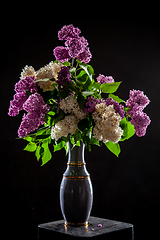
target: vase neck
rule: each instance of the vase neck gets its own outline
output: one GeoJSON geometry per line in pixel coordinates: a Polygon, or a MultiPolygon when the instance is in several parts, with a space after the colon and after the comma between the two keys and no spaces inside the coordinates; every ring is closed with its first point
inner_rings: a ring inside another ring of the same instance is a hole
{"type": "Polygon", "coordinates": [[[73,149],[73,145],[70,142],[69,140],[69,145],[68,160],[68,164],[85,164],[84,155],[85,144],[82,142],[81,141],[80,146],[75,146],[73,149]]]}

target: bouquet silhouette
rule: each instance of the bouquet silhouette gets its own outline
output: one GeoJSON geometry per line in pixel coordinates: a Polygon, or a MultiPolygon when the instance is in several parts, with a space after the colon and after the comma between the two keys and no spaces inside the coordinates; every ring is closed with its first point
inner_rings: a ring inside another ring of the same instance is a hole
{"type": "Polygon", "coordinates": [[[15,92],[14,99],[10,101],[10,105],[8,114],[11,116],[17,116],[22,109],[24,113],[18,132],[18,137],[29,142],[24,150],[35,152],[38,162],[41,158],[41,165],[47,163],[52,157],[49,147],[51,143],[54,147],[54,151],[58,151],[64,147],[67,154],[68,150],[68,142],[70,141],[73,146],[80,146],[81,140],[90,151],[92,143],[99,146],[105,144],[107,148],[117,156],[120,154],[120,147],[119,143],[130,138],[135,134],[140,137],[145,135],[147,127],[150,123],[150,118],[143,111],[150,101],[143,91],[137,90],[130,90],[128,101],[125,101],[115,94],[121,82],[117,82],[110,76],[105,76],[101,74],[95,79],[94,70],[89,63],[92,56],[87,41],[83,36],[79,36],[81,32],[80,29],[76,28],[72,25],[64,26],[63,27],[58,33],[58,39],[65,42],[65,46],[57,46],[53,51],[56,60],[41,68],[37,71],[31,66],[26,65],[22,71],[20,79],[15,85],[15,92]]]}

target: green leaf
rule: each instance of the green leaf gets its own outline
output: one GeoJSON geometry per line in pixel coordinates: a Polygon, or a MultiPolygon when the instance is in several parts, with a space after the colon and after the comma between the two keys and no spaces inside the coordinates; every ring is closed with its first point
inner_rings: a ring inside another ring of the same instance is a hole
{"type": "Polygon", "coordinates": [[[73,146],[71,147],[80,146],[81,137],[81,133],[77,128],[75,134],[69,136],[70,140],[70,142],[71,142],[73,146]]]}
{"type": "Polygon", "coordinates": [[[100,146],[99,141],[95,138],[94,138],[92,134],[91,139],[91,144],[93,144],[99,146],[100,146]]]}
{"type": "Polygon", "coordinates": [[[42,128],[38,130],[36,134],[36,136],[42,135],[45,131],[46,133],[46,128],[42,128]]]}
{"type": "Polygon", "coordinates": [[[54,119],[54,123],[55,125],[58,121],[63,119],[65,115],[63,111],[62,112],[61,108],[59,112],[54,119]]]}
{"type": "Polygon", "coordinates": [[[41,146],[38,145],[36,150],[35,155],[35,157],[36,155],[38,162],[41,156],[40,154],[41,146]]]}
{"type": "Polygon", "coordinates": [[[33,142],[35,140],[35,135],[33,135],[34,137],[33,137],[29,135],[23,138],[23,139],[29,142],[33,142]]]}
{"type": "Polygon", "coordinates": [[[94,74],[94,70],[93,70],[92,66],[84,63],[80,63],[79,66],[83,69],[84,69],[87,74],[89,77],[92,82],[92,78],[94,74]]]}
{"type": "Polygon", "coordinates": [[[90,86],[88,88],[89,91],[94,91],[94,95],[93,96],[97,98],[101,98],[100,91],[100,86],[98,82],[92,82],[92,84],[90,84],[90,86]]]}
{"type": "Polygon", "coordinates": [[[45,123],[47,123],[47,125],[51,126],[52,124],[52,117],[46,114],[44,118],[45,123]]]}
{"type": "Polygon", "coordinates": [[[48,134],[41,134],[43,135],[39,135],[35,138],[40,140],[41,139],[45,139],[50,137],[52,135],[48,134]]]}
{"type": "Polygon", "coordinates": [[[65,141],[65,146],[64,147],[66,151],[66,156],[68,154],[69,148],[69,141],[67,141],[66,143],[65,141]]]}
{"type": "Polygon", "coordinates": [[[70,62],[66,61],[62,64],[65,66],[70,66],[72,64],[70,62]]]}
{"type": "Polygon", "coordinates": [[[78,128],[80,131],[84,131],[85,129],[89,129],[90,127],[90,123],[88,119],[83,119],[79,121],[78,124],[78,128]]]}
{"type": "Polygon", "coordinates": [[[58,91],[59,90],[58,87],[59,86],[57,82],[53,82],[52,86],[58,91]]]}
{"type": "Polygon", "coordinates": [[[50,150],[49,151],[48,141],[44,141],[42,144],[42,147],[44,150],[42,157],[42,165],[40,166],[42,166],[48,162],[52,157],[50,150]]]}
{"type": "Polygon", "coordinates": [[[34,152],[35,151],[37,147],[36,143],[31,142],[29,143],[28,143],[26,147],[23,149],[30,152],[34,152]]]}
{"type": "Polygon", "coordinates": [[[106,147],[113,153],[118,157],[121,151],[119,143],[113,143],[112,141],[108,141],[110,142],[105,143],[106,147]]]}
{"type": "Polygon", "coordinates": [[[123,134],[120,140],[121,141],[127,140],[128,139],[132,137],[135,133],[134,124],[133,126],[130,122],[129,123],[125,117],[121,120],[120,125],[120,126],[123,130],[123,134]]]}
{"type": "Polygon", "coordinates": [[[131,138],[135,133],[135,130],[134,125],[131,124],[131,122],[128,122],[127,126],[128,124],[128,132],[127,139],[131,138]]]}
{"type": "Polygon", "coordinates": [[[87,75],[86,72],[87,71],[81,70],[80,72],[76,77],[77,79],[82,78],[83,75],[87,75]]]}
{"type": "Polygon", "coordinates": [[[88,150],[91,151],[90,138],[89,136],[85,135],[84,131],[82,134],[82,140],[88,150]]]}
{"type": "Polygon", "coordinates": [[[122,82],[116,82],[112,83],[105,83],[101,84],[100,89],[103,91],[101,92],[108,93],[112,93],[116,92],[116,91],[121,83],[122,82]]]}
{"type": "Polygon", "coordinates": [[[94,82],[91,86],[91,89],[95,91],[96,90],[100,90],[100,86],[98,82],[94,82]]]}
{"type": "Polygon", "coordinates": [[[53,63],[60,63],[58,62],[60,61],[57,60],[53,61],[53,63]]]}
{"type": "Polygon", "coordinates": [[[54,152],[57,151],[61,150],[65,145],[65,141],[62,141],[56,145],[54,145],[54,152]]]}
{"type": "Polygon", "coordinates": [[[85,105],[86,99],[85,101],[85,97],[80,94],[78,94],[77,101],[81,109],[83,109],[85,105]]]}
{"type": "Polygon", "coordinates": [[[42,82],[40,81],[45,82],[46,82],[50,80],[49,78],[43,78],[45,79],[40,79],[33,81],[36,82],[42,82]]]}
{"type": "Polygon", "coordinates": [[[109,94],[108,98],[109,97],[110,99],[110,97],[114,100],[119,103],[124,102],[126,102],[117,96],[113,94],[109,94]]]}
{"type": "Polygon", "coordinates": [[[71,90],[75,91],[76,89],[73,83],[74,82],[68,81],[66,83],[66,88],[71,90]]]}
{"type": "Polygon", "coordinates": [[[74,135],[74,139],[76,146],[78,143],[78,147],[79,146],[81,138],[81,131],[80,133],[78,129],[76,129],[76,131],[74,135]]]}
{"type": "Polygon", "coordinates": [[[91,81],[90,79],[89,76],[83,86],[83,89],[88,90],[90,90],[89,87],[90,89],[91,81]]]}
{"type": "Polygon", "coordinates": [[[89,92],[91,91],[83,91],[81,92],[83,96],[87,96],[92,95],[95,93],[93,91],[89,92]]]}
{"type": "Polygon", "coordinates": [[[60,90],[62,91],[59,91],[59,95],[62,99],[67,97],[69,95],[69,91],[64,90],[60,90]]]}
{"type": "MultiPolygon", "coordinates": [[[[77,80],[81,82],[84,84],[88,79],[89,78],[87,74],[85,73],[82,77],[77,80]]],[[[85,72],[85,71],[84,70],[84,72],[85,72]]]]}
{"type": "Polygon", "coordinates": [[[73,67],[69,69],[70,73],[75,73],[76,72],[76,68],[74,67],[73,67]]]}
{"type": "Polygon", "coordinates": [[[46,114],[53,116],[55,115],[55,112],[51,111],[50,111],[46,114]]]}

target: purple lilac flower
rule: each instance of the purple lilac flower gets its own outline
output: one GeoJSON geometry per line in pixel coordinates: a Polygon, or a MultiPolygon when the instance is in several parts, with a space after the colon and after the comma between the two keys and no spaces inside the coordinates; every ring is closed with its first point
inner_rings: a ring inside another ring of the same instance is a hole
{"type": "Polygon", "coordinates": [[[18,131],[18,136],[20,137],[24,137],[30,133],[31,132],[35,131],[40,125],[44,124],[44,120],[45,112],[46,114],[49,110],[50,109],[47,104],[46,105],[41,95],[37,93],[34,94],[30,95],[23,105],[23,109],[27,111],[28,113],[23,116],[21,124],[18,131]]]}
{"type": "Polygon", "coordinates": [[[26,94],[25,92],[26,90],[32,93],[36,92],[37,90],[37,83],[33,82],[37,79],[33,76],[27,76],[23,79],[22,79],[15,84],[15,88],[16,94],[15,93],[14,98],[11,102],[10,100],[10,105],[8,115],[11,116],[15,116],[19,114],[19,111],[23,109],[23,105],[26,100],[26,94]]]}
{"type": "Polygon", "coordinates": [[[15,91],[18,92],[22,92],[26,90],[31,92],[32,93],[36,92],[37,90],[37,83],[35,82],[33,82],[37,79],[33,76],[26,76],[25,78],[20,80],[20,81],[15,84],[15,91]]]}
{"type": "Polygon", "coordinates": [[[71,58],[73,58],[77,57],[80,53],[84,52],[85,48],[85,46],[81,40],[81,38],[73,38],[70,42],[69,52],[68,52],[71,58]]]}
{"type": "Polygon", "coordinates": [[[67,26],[66,25],[64,26],[63,27],[59,32],[58,30],[58,36],[59,40],[67,40],[69,38],[73,38],[78,37],[81,32],[79,28],[75,28],[72,24],[67,26]]]}
{"type": "Polygon", "coordinates": [[[124,106],[120,104],[111,98],[109,98],[105,100],[104,101],[107,106],[112,105],[114,106],[115,112],[119,114],[123,120],[125,112],[124,107],[124,106]]]}
{"type": "Polygon", "coordinates": [[[23,108],[23,105],[26,100],[26,95],[25,91],[21,92],[17,92],[14,96],[14,98],[11,102],[10,100],[10,105],[8,115],[11,116],[15,116],[19,114],[19,110],[20,112],[23,108]]]}
{"type": "Polygon", "coordinates": [[[145,135],[147,127],[150,123],[151,121],[147,114],[143,112],[143,109],[148,105],[150,101],[146,95],[144,95],[144,92],[139,90],[135,90],[131,91],[130,89],[130,96],[126,103],[126,105],[129,109],[127,113],[127,115],[130,115],[131,119],[131,124],[133,124],[135,129],[135,132],[138,137],[141,137],[145,135]]]}
{"type": "Polygon", "coordinates": [[[88,96],[84,109],[84,111],[87,112],[91,113],[95,111],[95,108],[96,104],[100,104],[102,101],[102,99],[97,99],[92,96],[90,96],[89,98],[88,96]]]}
{"type": "Polygon", "coordinates": [[[92,58],[92,55],[88,47],[86,47],[84,51],[84,52],[81,53],[77,56],[78,60],[85,63],[89,63],[91,58],[92,58]]]}
{"type": "Polygon", "coordinates": [[[56,60],[64,62],[64,61],[68,61],[72,58],[73,58],[77,57],[79,61],[87,63],[89,62],[92,56],[88,47],[88,41],[82,36],[83,37],[79,37],[79,35],[81,31],[77,28],[73,27],[73,25],[67,25],[69,26],[64,26],[58,33],[59,40],[66,40],[65,42],[65,46],[67,47],[60,46],[56,47],[53,51],[56,60]]]}
{"type": "Polygon", "coordinates": [[[124,107],[125,106],[121,105],[117,102],[111,98],[105,100],[101,99],[97,99],[92,96],[90,97],[88,97],[86,102],[84,110],[85,112],[89,112],[91,113],[95,111],[95,108],[96,104],[105,103],[107,106],[112,105],[114,106],[115,112],[119,114],[123,120],[125,112],[124,107]]]}
{"type": "Polygon", "coordinates": [[[21,137],[25,137],[31,132],[35,131],[40,125],[44,124],[44,118],[43,116],[39,117],[36,113],[37,112],[31,112],[33,113],[24,114],[24,116],[23,116],[21,124],[18,130],[18,136],[21,137]]]}
{"type": "Polygon", "coordinates": [[[130,94],[129,98],[126,102],[126,106],[131,109],[128,112],[128,114],[133,115],[134,113],[135,112],[139,110],[143,110],[150,102],[150,101],[146,95],[144,95],[144,92],[139,90],[130,90],[130,94]]]}
{"type": "Polygon", "coordinates": [[[40,94],[36,93],[31,95],[30,95],[28,99],[27,99],[23,105],[23,109],[27,111],[28,113],[30,112],[34,112],[38,115],[40,116],[43,115],[49,111],[49,108],[47,104],[45,104],[45,103],[42,96],[40,94]]]}
{"type": "Polygon", "coordinates": [[[69,54],[69,48],[68,47],[58,46],[53,50],[53,53],[57,61],[62,61],[60,62],[69,61],[71,58],[69,54]]]}
{"type": "Polygon", "coordinates": [[[112,76],[107,76],[109,77],[105,76],[107,77],[103,76],[105,75],[99,74],[98,78],[97,76],[97,81],[100,85],[104,83],[113,83],[114,82],[114,78],[113,80],[112,76]]]}
{"type": "Polygon", "coordinates": [[[72,40],[77,39],[79,44],[79,41],[82,45],[83,43],[83,46],[86,46],[84,47],[88,46],[88,41],[82,36],[83,37],[69,38],[68,37],[67,41],[65,41],[65,46],[69,47],[73,42],[74,44],[74,40],[72,43],[72,40]]]}
{"type": "Polygon", "coordinates": [[[150,123],[151,121],[149,117],[150,116],[146,116],[148,115],[142,111],[138,111],[133,114],[135,115],[132,115],[131,120],[131,122],[134,126],[135,130],[135,134],[139,137],[141,137],[145,135],[147,127],[150,123]]]}
{"type": "Polygon", "coordinates": [[[64,66],[62,67],[61,68],[61,69],[58,74],[58,81],[57,81],[59,85],[64,85],[64,83],[67,79],[69,82],[70,76],[69,67],[64,66]]]}
{"type": "Polygon", "coordinates": [[[66,82],[71,81],[75,86],[75,84],[70,78],[70,76],[69,67],[64,66],[64,68],[63,66],[58,74],[58,78],[57,83],[58,83],[60,87],[65,87],[66,86],[66,82]]]}
{"type": "Polygon", "coordinates": [[[65,45],[69,47],[69,52],[68,52],[70,56],[70,57],[74,58],[77,57],[79,61],[87,63],[89,62],[92,56],[88,47],[86,47],[88,44],[87,40],[82,36],[83,37],[80,37],[69,39],[65,42],[65,45]]]}

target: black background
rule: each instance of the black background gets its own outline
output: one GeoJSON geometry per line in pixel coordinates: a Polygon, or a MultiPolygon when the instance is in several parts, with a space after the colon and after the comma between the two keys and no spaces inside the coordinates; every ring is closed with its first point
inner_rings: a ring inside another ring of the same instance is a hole
{"type": "Polygon", "coordinates": [[[91,152],[85,150],[85,159],[87,163],[87,168],[91,176],[94,192],[94,201],[91,215],[93,216],[117,220],[134,224],[135,228],[135,239],[143,239],[147,237],[154,239],[158,232],[160,208],[160,181],[159,136],[160,126],[159,119],[160,109],[159,105],[160,69],[160,26],[157,13],[148,11],[143,16],[139,10],[132,13],[132,8],[117,15],[113,9],[106,9],[102,12],[103,7],[97,9],[97,13],[93,13],[89,7],[81,6],[79,11],[66,7],[65,15],[61,9],[61,2],[58,7],[43,3],[40,10],[29,5],[23,6],[21,11],[16,12],[12,11],[12,5],[7,13],[6,25],[2,24],[1,61],[1,132],[0,143],[1,149],[0,174],[1,180],[2,202],[1,206],[2,218],[6,235],[23,239],[37,239],[37,224],[62,219],[59,203],[59,188],[63,173],[66,167],[67,158],[63,150],[53,154],[53,159],[41,168],[33,153],[22,151],[27,142],[19,140],[15,140],[22,116],[11,117],[7,115],[9,103],[14,93],[14,85],[19,79],[20,73],[26,64],[31,65],[37,70],[54,59],[52,49],[59,45],[64,45],[58,39],[57,32],[65,25],[71,24],[81,29],[81,35],[87,39],[93,56],[90,63],[95,71],[95,78],[100,73],[108,76],[111,75],[117,81],[123,81],[116,94],[124,100],[128,99],[130,89],[143,90],[152,102],[145,110],[152,120],[145,137],[139,138],[135,135],[128,141],[120,143],[122,151],[118,158],[108,151],[106,146],[100,147],[93,146],[91,152]]]}

